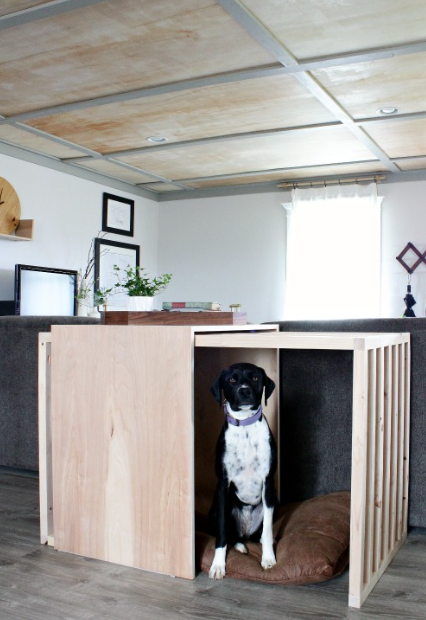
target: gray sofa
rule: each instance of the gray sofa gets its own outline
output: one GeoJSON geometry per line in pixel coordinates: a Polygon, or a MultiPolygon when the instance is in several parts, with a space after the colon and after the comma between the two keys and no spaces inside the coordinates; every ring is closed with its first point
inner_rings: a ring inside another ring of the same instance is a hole
{"type": "MultiPolygon", "coordinates": [[[[310,351],[282,350],[280,354],[281,460],[282,493],[284,501],[296,501],[330,492],[350,489],[353,356],[352,352],[340,351],[310,351]]],[[[280,331],[357,332],[409,332],[411,336],[411,425],[410,460],[409,525],[426,528],[426,319],[422,318],[404,319],[378,319],[319,321],[278,321],[280,331]]]]}
{"type": "Polygon", "coordinates": [[[68,324],[100,324],[98,319],[77,317],[43,316],[24,317],[18,316],[0,316],[0,466],[4,467],[38,471],[38,332],[50,332],[51,325],[68,324]]]}

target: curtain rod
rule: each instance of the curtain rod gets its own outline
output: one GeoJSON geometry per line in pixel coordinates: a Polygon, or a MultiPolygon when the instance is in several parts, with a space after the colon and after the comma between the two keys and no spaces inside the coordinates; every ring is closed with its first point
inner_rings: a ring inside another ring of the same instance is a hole
{"type": "Polygon", "coordinates": [[[300,187],[310,187],[316,185],[324,186],[332,184],[355,183],[355,184],[359,183],[372,181],[376,182],[380,182],[386,179],[386,177],[382,175],[377,175],[375,176],[369,176],[337,179],[319,180],[308,182],[310,181],[292,182],[285,182],[277,186],[280,188],[290,189],[292,188],[294,189],[300,187]]]}

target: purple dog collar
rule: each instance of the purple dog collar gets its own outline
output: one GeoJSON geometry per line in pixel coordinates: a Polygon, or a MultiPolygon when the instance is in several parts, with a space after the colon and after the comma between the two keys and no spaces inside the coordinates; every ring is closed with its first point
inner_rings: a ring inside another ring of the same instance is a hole
{"type": "Polygon", "coordinates": [[[231,425],[236,426],[247,426],[252,424],[256,422],[261,419],[262,413],[262,406],[260,406],[257,412],[251,416],[245,419],[239,420],[230,415],[227,409],[227,406],[225,402],[224,407],[224,412],[226,419],[231,425]]]}

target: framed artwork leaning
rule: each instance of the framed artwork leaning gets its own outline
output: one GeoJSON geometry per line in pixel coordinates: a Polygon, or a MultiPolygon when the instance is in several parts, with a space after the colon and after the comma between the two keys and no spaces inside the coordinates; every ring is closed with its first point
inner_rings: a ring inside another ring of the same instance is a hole
{"type": "MultiPolygon", "coordinates": [[[[123,243],[116,241],[107,240],[103,238],[95,238],[95,289],[100,289],[104,290],[114,287],[118,280],[114,266],[116,265],[122,270],[129,266],[135,268],[139,266],[140,262],[140,246],[132,244],[123,243]]],[[[114,307],[115,310],[126,310],[128,305],[128,295],[120,292],[110,294],[108,298],[108,306],[114,307]]]]}

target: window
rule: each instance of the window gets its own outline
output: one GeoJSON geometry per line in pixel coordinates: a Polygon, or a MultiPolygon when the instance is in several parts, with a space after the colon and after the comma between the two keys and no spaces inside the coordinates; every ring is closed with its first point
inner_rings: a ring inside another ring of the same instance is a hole
{"type": "Polygon", "coordinates": [[[346,186],[337,185],[314,188],[292,190],[292,205],[285,205],[288,211],[287,228],[287,267],[286,292],[284,319],[334,319],[380,317],[380,200],[377,196],[376,183],[365,186],[354,185],[346,186]]]}

